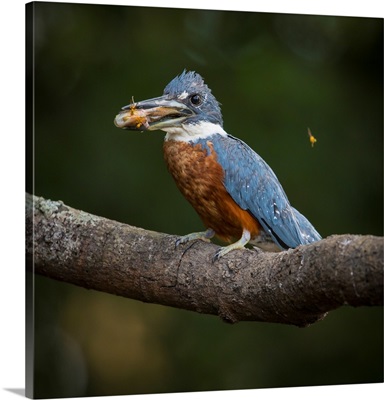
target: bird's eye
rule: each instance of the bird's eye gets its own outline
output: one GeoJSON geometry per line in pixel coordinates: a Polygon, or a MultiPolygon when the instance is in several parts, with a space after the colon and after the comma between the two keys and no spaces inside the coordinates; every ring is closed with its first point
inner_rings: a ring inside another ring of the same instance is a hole
{"type": "Polygon", "coordinates": [[[202,103],[202,99],[200,95],[199,94],[195,94],[190,97],[190,101],[193,105],[197,106],[201,104],[202,103]]]}

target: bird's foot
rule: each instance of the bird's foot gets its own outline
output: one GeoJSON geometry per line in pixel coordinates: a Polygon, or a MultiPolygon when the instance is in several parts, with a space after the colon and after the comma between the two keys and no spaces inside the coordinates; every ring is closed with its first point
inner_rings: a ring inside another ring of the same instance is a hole
{"type": "Polygon", "coordinates": [[[244,249],[246,245],[240,244],[237,242],[234,243],[227,246],[221,247],[214,255],[212,259],[213,263],[214,262],[218,260],[225,255],[234,250],[244,249]]]}
{"type": "Polygon", "coordinates": [[[187,242],[197,240],[202,240],[210,243],[210,239],[214,237],[215,233],[212,229],[207,229],[206,231],[200,232],[195,232],[181,237],[176,241],[175,246],[176,247],[187,242]]]}
{"type": "Polygon", "coordinates": [[[214,255],[212,261],[214,262],[221,258],[223,256],[234,250],[243,249],[244,249],[246,244],[249,242],[250,238],[251,237],[250,232],[245,229],[243,231],[242,237],[236,242],[227,246],[223,247],[220,248],[214,255]]]}

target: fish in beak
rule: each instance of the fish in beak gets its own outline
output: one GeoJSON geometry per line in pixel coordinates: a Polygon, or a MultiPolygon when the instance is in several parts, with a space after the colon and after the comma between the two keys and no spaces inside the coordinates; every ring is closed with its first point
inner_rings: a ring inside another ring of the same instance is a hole
{"type": "Polygon", "coordinates": [[[114,122],[115,126],[123,129],[143,131],[148,130],[150,131],[179,126],[189,117],[195,113],[186,105],[183,102],[168,98],[166,96],[159,97],[139,102],[133,102],[129,105],[125,106],[116,116],[114,122]]]}

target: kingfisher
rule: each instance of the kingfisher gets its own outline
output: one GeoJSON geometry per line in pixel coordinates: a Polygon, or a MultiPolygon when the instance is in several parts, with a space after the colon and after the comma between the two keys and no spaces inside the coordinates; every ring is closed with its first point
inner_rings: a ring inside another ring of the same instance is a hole
{"type": "Polygon", "coordinates": [[[186,235],[177,240],[176,245],[199,239],[209,241],[215,236],[229,244],[219,249],[212,258],[216,260],[236,249],[243,249],[248,243],[268,251],[280,251],[321,240],[321,236],[307,219],[291,205],[276,175],[266,162],[243,141],[227,133],[223,127],[223,121],[220,105],[199,73],[184,70],[181,74],[175,77],[165,88],[162,96],[138,102],[134,102],[122,108],[113,121],[117,127],[130,130],[143,131],[161,130],[166,132],[163,147],[165,162],[178,188],[196,211],[206,228],[204,232],[197,232],[186,235]]]}

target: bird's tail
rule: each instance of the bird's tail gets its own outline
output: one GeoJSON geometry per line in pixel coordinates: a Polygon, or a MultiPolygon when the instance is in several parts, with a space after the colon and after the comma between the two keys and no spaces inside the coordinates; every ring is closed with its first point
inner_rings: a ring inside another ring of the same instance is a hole
{"type": "MultiPolygon", "coordinates": [[[[292,206],[292,210],[295,216],[299,233],[298,237],[299,241],[297,242],[295,247],[300,245],[304,245],[312,243],[321,240],[322,238],[307,218],[294,208],[292,206]]],[[[262,230],[259,235],[251,239],[249,243],[265,251],[272,252],[278,252],[284,250],[276,244],[271,235],[262,230]]]]}
{"type": "Polygon", "coordinates": [[[307,218],[294,208],[292,206],[292,209],[294,213],[297,220],[301,235],[302,239],[302,243],[300,244],[307,244],[315,242],[321,240],[322,238],[320,235],[313,226],[308,220],[307,218]]]}

